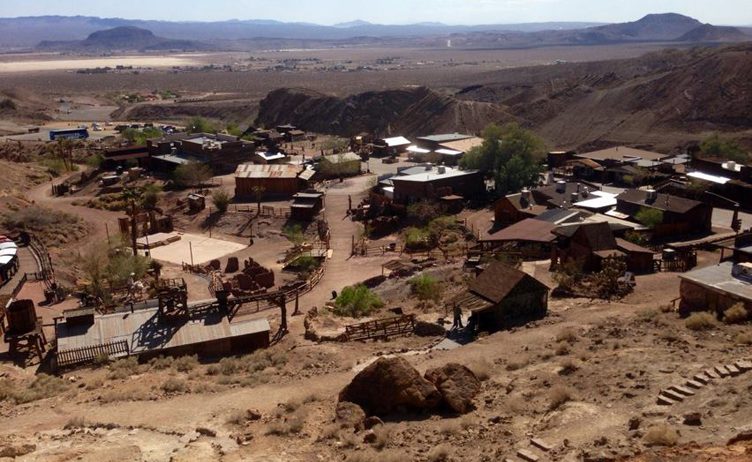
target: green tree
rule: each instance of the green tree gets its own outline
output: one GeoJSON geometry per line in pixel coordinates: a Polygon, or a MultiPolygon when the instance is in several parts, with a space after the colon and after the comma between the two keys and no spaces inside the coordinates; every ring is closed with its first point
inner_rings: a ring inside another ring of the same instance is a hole
{"type": "Polygon", "coordinates": [[[715,134],[707,138],[701,143],[700,148],[703,155],[717,157],[745,164],[749,161],[749,154],[742,149],[736,141],[732,140],[727,140],[721,139],[719,135],[715,134]]]}
{"type": "Polygon", "coordinates": [[[216,189],[212,194],[212,200],[215,206],[220,213],[226,212],[229,206],[230,202],[230,196],[225,190],[221,189],[216,189]]]}
{"type": "Polygon", "coordinates": [[[517,191],[524,187],[536,183],[540,170],[540,162],[546,151],[544,142],[532,132],[524,129],[516,124],[508,124],[502,127],[492,124],[484,130],[482,145],[469,151],[460,163],[463,168],[480,170],[488,176],[493,177],[496,183],[496,191],[501,194],[517,191]]]}
{"type": "Polygon", "coordinates": [[[408,281],[411,288],[412,293],[416,295],[419,300],[425,301],[429,300],[437,302],[441,299],[441,287],[438,280],[432,276],[423,274],[413,278],[408,281]]]}
{"type": "Polygon", "coordinates": [[[635,218],[638,222],[651,229],[653,229],[657,226],[663,222],[663,212],[658,209],[646,207],[641,207],[639,211],[636,213],[635,218]]]}
{"type": "Polygon", "coordinates": [[[335,305],[333,312],[338,315],[352,317],[356,318],[369,315],[375,310],[382,307],[384,304],[380,297],[362,284],[356,284],[358,285],[345,287],[338,296],[335,301],[335,305]]]}
{"type": "Polygon", "coordinates": [[[197,187],[212,178],[213,174],[210,167],[204,164],[197,162],[191,162],[189,163],[180,165],[175,170],[174,175],[174,179],[177,184],[183,187],[197,187]]]}

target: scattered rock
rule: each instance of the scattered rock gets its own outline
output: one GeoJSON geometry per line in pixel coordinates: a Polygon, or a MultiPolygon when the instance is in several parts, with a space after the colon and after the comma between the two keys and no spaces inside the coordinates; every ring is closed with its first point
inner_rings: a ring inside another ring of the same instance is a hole
{"type": "Polygon", "coordinates": [[[253,436],[253,435],[249,430],[243,431],[245,432],[235,434],[234,437],[235,440],[238,445],[243,446],[249,444],[251,440],[252,442],[253,436]]]}
{"type": "Polygon", "coordinates": [[[361,431],[364,427],[364,422],[366,415],[361,407],[351,402],[344,401],[340,401],[337,405],[335,412],[335,421],[343,428],[352,428],[356,431],[361,431]]]}
{"type": "Polygon", "coordinates": [[[683,425],[692,426],[701,426],[702,424],[701,414],[698,412],[693,412],[684,415],[683,425]]]}
{"type": "Polygon", "coordinates": [[[379,417],[375,416],[370,416],[365,419],[363,423],[365,428],[367,429],[371,429],[379,425],[383,425],[385,423],[379,417]]]}
{"type": "Polygon", "coordinates": [[[377,439],[377,437],[376,433],[372,430],[367,430],[364,434],[363,441],[364,443],[371,444],[375,443],[377,439]]]}
{"type": "Polygon", "coordinates": [[[642,422],[641,418],[636,416],[632,416],[634,417],[631,417],[628,423],[628,427],[630,431],[632,431],[637,430],[640,426],[642,422]]]}
{"type": "Polygon", "coordinates": [[[392,413],[401,408],[412,410],[426,410],[434,408],[441,400],[441,395],[433,384],[420,376],[419,372],[414,368],[402,357],[381,357],[355,376],[350,384],[345,387],[339,394],[339,402],[346,401],[357,403],[369,415],[384,415],[392,413]]]}
{"type": "Polygon", "coordinates": [[[248,409],[246,412],[246,419],[250,421],[257,421],[261,419],[262,415],[259,410],[253,409],[248,409]]]}
{"type": "Polygon", "coordinates": [[[203,436],[212,437],[216,437],[217,433],[213,430],[205,427],[197,427],[196,430],[197,433],[203,436]]]}
{"type": "Polygon", "coordinates": [[[0,450],[0,457],[5,457],[14,458],[23,456],[29,454],[33,452],[37,449],[35,444],[21,444],[17,445],[13,445],[3,446],[0,450]]]}
{"type": "Polygon", "coordinates": [[[480,391],[481,387],[481,383],[472,371],[468,368],[460,364],[454,363],[449,363],[439,368],[428,370],[425,375],[425,378],[436,386],[444,401],[453,411],[462,414],[472,411],[474,408],[473,400],[480,391]]]}

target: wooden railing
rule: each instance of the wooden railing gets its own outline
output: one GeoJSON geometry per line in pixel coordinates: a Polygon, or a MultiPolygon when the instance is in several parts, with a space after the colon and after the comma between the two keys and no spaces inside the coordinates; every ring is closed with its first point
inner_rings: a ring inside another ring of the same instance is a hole
{"type": "Polygon", "coordinates": [[[345,339],[348,341],[353,341],[373,339],[387,339],[390,337],[413,334],[415,326],[415,318],[413,314],[374,320],[346,326],[345,329],[345,339]]]}
{"type": "Polygon", "coordinates": [[[67,350],[57,352],[57,366],[60,368],[79,365],[95,361],[101,359],[112,359],[129,355],[129,349],[127,340],[118,340],[102,344],[83,347],[67,350]]]}

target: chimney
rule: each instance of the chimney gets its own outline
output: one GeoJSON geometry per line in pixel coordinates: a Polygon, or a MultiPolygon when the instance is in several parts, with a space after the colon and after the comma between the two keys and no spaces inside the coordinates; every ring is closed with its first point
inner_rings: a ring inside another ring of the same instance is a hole
{"type": "Polygon", "coordinates": [[[556,192],[560,193],[564,193],[566,190],[566,182],[562,180],[560,180],[556,182],[556,192]]]}
{"type": "Polygon", "coordinates": [[[571,194],[571,198],[570,198],[573,205],[577,202],[579,201],[579,194],[576,192],[572,192],[571,194]]]}
{"type": "Polygon", "coordinates": [[[446,168],[443,166],[439,166],[438,169],[438,174],[445,174],[446,172],[446,168]]]}
{"type": "Polygon", "coordinates": [[[651,188],[650,188],[646,190],[647,195],[645,201],[647,203],[654,203],[657,198],[657,191],[651,188]]]}
{"type": "Polygon", "coordinates": [[[430,164],[426,164],[425,169],[427,171],[431,171],[433,168],[432,164],[428,163],[430,164]]]}
{"type": "Polygon", "coordinates": [[[525,201],[530,202],[531,191],[527,188],[523,188],[521,191],[521,198],[525,201]]]}

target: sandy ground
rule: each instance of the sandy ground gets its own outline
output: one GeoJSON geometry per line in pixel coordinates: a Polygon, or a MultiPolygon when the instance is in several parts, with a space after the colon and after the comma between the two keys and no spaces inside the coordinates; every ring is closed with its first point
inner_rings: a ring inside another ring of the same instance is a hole
{"type": "Polygon", "coordinates": [[[152,257],[159,260],[180,265],[184,262],[189,263],[193,260],[194,264],[205,264],[212,260],[222,258],[229,254],[245,249],[247,246],[242,244],[195,234],[174,232],[176,233],[167,233],[171,236],[180,236],[180,240],[169,244],[152,248],[150,251],[152,257]]]}
{"type": "Polygon", "coordinates": [[[194,65],[199,62],[189,55],[172,55],[170,56],[121,56],[94,58],[62,59],[56,56],[51,59],[37,59],[10,61],[0,61],[0,73],[14,73],[69,70],[103,67],[125,66],[159,68],[194,65]]]}

